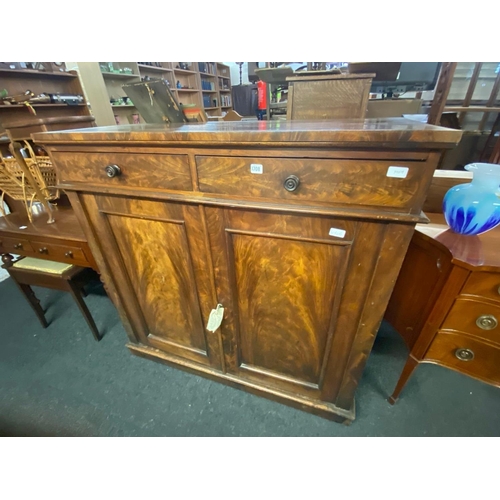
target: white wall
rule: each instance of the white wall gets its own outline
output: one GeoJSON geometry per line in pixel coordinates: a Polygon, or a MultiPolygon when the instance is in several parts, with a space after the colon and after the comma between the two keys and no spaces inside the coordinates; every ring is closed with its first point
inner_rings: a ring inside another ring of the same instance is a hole
{"type": "MultiPolygon", "coordinates": [[[[240,71],[239,65],[235,62],[223,62],[230,67],[231,77],[231,86],[239,85],[240,83],[239,71],[240,71]]],[[[242,84],[249,84],[248,75],[248,63],[244,62],[242,66],[242,84]]]]}

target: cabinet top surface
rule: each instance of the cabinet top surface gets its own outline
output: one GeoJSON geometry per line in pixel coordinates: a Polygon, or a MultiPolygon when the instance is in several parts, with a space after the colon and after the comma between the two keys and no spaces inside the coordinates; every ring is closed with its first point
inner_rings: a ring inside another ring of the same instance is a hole
{"type": "Polygon", "coordinates": [[[323,147],[352,144],[357,146],[372,147],[412,147],[451,148],[458,143],[462,135],[461,131],[439,127],[401,118],[382,119],[314,121],[269,121],[210,122],[203,124],[155,124],[125,125],[39,133],[32,135],[35,141],[43,144],[77,142],[150,142],[201,143],[252,144],[262,146],[274,146],[286,144],[291,146],[312,145],[323,147]]]}
{"type": "Polygon", "coordinates": [[[453,232],[446,223],[443,214],[433,213],[425,213],[430,220],[430,224],[417,224],[416,230],[442,245],[450,251],[453,257],[454,262],[458,264],[463,264],[466,268],[480,267],[497,268],[500,272],[500,226],[478,236],[461,235],[453,232]]]}

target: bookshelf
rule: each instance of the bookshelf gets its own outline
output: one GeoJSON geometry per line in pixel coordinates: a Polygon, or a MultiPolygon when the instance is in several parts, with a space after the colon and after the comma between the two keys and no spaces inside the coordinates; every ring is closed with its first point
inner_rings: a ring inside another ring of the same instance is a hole
{"type": "Polygon", "coordinates": [[[163,79],[167,81],[170,89],[180,104],[187,105],[203,106],[208,116],[220,116],[232,109],[232,98],[229,66],[219,62],[123,62],[101,63],[66,63],[73,65],[78,71],[88,101],[99,126],[113,125],[117,122],[121,124],[144,123],[143,119],[130,101],[123,90],[122,85],[136,81],[163,79]]]}

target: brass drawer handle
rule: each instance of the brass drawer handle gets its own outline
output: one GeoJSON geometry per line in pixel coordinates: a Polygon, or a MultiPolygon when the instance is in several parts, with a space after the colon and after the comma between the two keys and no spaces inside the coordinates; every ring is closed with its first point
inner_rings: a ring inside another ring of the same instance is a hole
{"type": "Polygon", "coordinates": [[[500,296],[500,285],[497,290],[497,291],[500,296]]]}
{"type": "Polygon", "coordinates": [[[48,249],[45,247],[41,247],[43,248],[39,248],[39,253],[42,254],[46,254],[48,253],[48,249]]]}
{"type": "Polygon", "coordinates": [[[295,191],[299,187],[300,181],[298,177],[294,175],[290,175],[285,179],[284,183],[284,187],[287,191],[291,192],[295,191]]]}
{"type": "Polygon", "coordinates": [[[498,320],[492,315],[483,315],[476,319],[476,325],[480,328],[484,330],[491,330],[497,327],[498,325],[498,320]]]}
{"type": "Polygon", "coordinates": [[[459,360],[464,361],[470,361],[474,359],[474,353],[472,350],[465,348],[460,348],[455,351],[455,355],[459,360]]]}
{"type": "Polygon", "coordinates": [[[68,258],[73,258],[73,253],[72,251],[68,251],[65,253],[65,257],[68,258]]]}
{"type": "Polygon", "coordinates": [[[106,175],[110,178],[112,178],[121,175],[121,170],[119,166],[114,164],[111,164],[105,167],[105,169],[106,175]]]}
{"type": "Polygon", "coordinates": [[[14,248],[17,249],[22,249],[23,247],[22,243],[18,243],[14,245],[14,248]]]}

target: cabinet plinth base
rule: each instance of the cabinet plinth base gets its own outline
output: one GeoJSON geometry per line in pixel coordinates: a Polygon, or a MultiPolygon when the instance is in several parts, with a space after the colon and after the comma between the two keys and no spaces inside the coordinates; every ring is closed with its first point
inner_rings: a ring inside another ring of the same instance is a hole
{"type": "Polygon", "coordinates": [[[234,375],[217,371],[209,367],[203,366],[177,357],[156,349],[142,345],[130,343],[126,345],[133,354],[151,360],[164,363],[169,365],[231,386],[248,392],[313,414],[330,420],[348,425],[355,419],[355,407],[354,400],[351,410],[346,410],[338,407],[333,404],[310,399],[304,397],[300,395],[285,392],[269,387],[256,384],[250,381],[234,375]]]}

